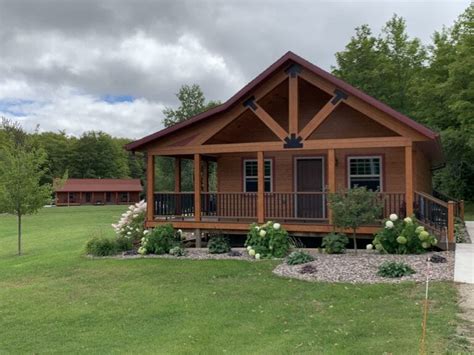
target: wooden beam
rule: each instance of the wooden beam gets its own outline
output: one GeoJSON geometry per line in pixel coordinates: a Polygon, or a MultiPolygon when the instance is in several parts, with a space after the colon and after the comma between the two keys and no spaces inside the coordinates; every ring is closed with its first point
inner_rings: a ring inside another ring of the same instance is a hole
{"type": "Polygon", "coordinates": [[[257,205],[257,219],[258,223],[264,223],[265,215],[265,203],[264,199],[265,187],[264,178],[265,174],[264,159],[264,152],[260,150],[257,154],[258,172],[258,182],[257,205]]]}
{"type": "MultiPolygon", "coordinates": [[[[194,146],[176,147],[171,147],[159,148],[148,151],[149,154],[162,155],[186,155],[198,153],[203,154],[235,153],[256,152],[260,150],[269,151],[289,151],[283,147],[283,142],[260,142],[258,143],[219,144],[194,146]]],[[[330,139],[311,140],[307,140],[302,148],[295,148],[290,151],[298,151],[327,149],[368,148],[404,147],[413,144],[409,138],[401,137],[371,137],[369,138],[330,139]]]]}
{"type": "Polygon", "coordinates": [[[194,154],[194,213],[195,221],[199,222],[201,219],[201,155],[199,154],[194,154]]]}
{"type": "Polygon", "coordinates": [[[179,157],[175,157],[174,176],[175,174],[175,192],[181,192],[181,158],[179,157]]]}
{"type": "Polygon", "coordinates": [[[298,135],[298,94],[299,96],[298,89],[298,75],[292,76],[290,74],[289,79],[289,134],[293,134],[298,135]]]}
{"type": "Polygon", "coordinates": [[[406,212],[407,216],[411,216],[413,213],[414,196],[413,183],[413,153],[412,146],[405,146],[405,182],[406,194],[405,198],[406,204],[406,212]]]}
{"type": "Polygon", "coordinates": [[[255,102],[255,98],[252,97],[244,102],[244,106],[248,107],[274,134],[282,140],[284,140],[288,135],[288,133],[260,106],[255,102]]]}
{"type": "Polygon", "coordinates": [[[338,99],[338,94],[336,93],[323,107],[322,109],[318,111],[303,129],[301,130],[300,135],[304,140],[308,138],[325,120],[336,108],[343,99],[338,99]]]}
{"type": "MultiPolygon", "coordinates": [[[[207,221],[196,222],[190,221],[174,221],[164,220],[162,221],[156,221],[146,222],[147,229],[155,226],[170,223],[176,228],[193,230],[199,227],[201,230],[228,231],[248,231],[252,222],[256,221],[239,222],[207,221]]],[[[307,223],[309,224],[286,223],[282,226],[289,232],[294,232],[311,233],[311,234],[332,232],[333,228],[330,224],[315,224],[307,223]]],[[[380,226],[364,226],[357,229],[357,234],[373,234],[380,230],[380,226]]],[[[350,229],[343,232],[345,232],[349,234],[353,232],[350,229]]]]}
{"type": "Polygon", "coordinates": [[[154,217],[154,190],[155,168],[155,157],[151,154],[147,154],[147,192],[146,196],[147,204],[147,221],[153,221],[154,217]]]}
{"type": "MultiPolygon", "coordinates": [[[[335,193],[336,191],[336,166],[335,149],[329,149],[328,152],[328,189],[330,193],[335,193]]],[[[333,216],[332,211],[328,206],[328,218],[330,222],[331,224],[333,220],[332,218],[333,216]]]]}
{"type": "MultiPolygon", "coordinates": [[[[194,139],[192,143],[194,145],[200,145],[204,143],[215,135],[227,126],[241,115],[247,108],[242,105],[238,105],[233,108],[226,114],[224,114],[222,119],[214,126],[204,132],[199,136],[194,139]]],[[[288,78],[287,74],[283,71],[279,71],[254,91],[253,96],[255,97],[255,101],[257,101],[265,96],[272,90],[279,85],[288,78]]]]}
{"type": "MultiPolygon", "coordinates": [[[[384,126],[401,135],[418,141],[425,141],[428,139],[422,135],[403,123],[396,120],[392,117],[358,98],[351,95],[345,100],[345,104],[358,111],[384,126]]],[[[332,94],[338,88],[334,85],[326,81],[315,74],[303,69],[299,76],[313,85],[319,88],[327,93],[332,94]]]]}

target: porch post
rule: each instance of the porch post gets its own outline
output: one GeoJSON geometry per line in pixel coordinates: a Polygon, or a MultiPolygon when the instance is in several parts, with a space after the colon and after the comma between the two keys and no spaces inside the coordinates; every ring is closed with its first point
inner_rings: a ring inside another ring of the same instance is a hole
{"type": "MultiPolygon", "coordinates": [[[[329,149],[328,152],[328,192],[331,193],[335,193],[336,191],[336,174],[335,172],[336,166],[335,149],[329,149]]],[[[333,216],[332,211],[329,207],[327,207],[329,224],[330,223],[331,225],[333,221],[333,216]]]]}
{"type": "Polygon", "coordinates": [[[264,159],[264,152],[260,150],[257,154],[258,172],[258,177],[257,210],[257,219],[258,223],[264,223],[265,217],[265,204],[264,197],[265,199],[264,193],[265,185],[264,178],[265,174],[264,159]]]}
{"type": "Polygon", "coordinates": [[[455,238],[454,231],[455,225],[454,227],[455,217],[454,212],[455,202],[449,200],[448,204],[447,227],[447,238],[449,243],[455,243],[455,238]]]}
{"type": "Polygon", "coordinates": [[[155,156],[149,153],[147,155],[147,193],[146,197],[147,203],[147,221],[154,221],[154,190],[155,168],[155,156]]]}
{"type": "Polygon", "coordinates": [[[201,221],[201,165],[201,155],[199,154],[194,154],[194,211],[195,221],[197,222],[201,221]]]}
{"type": "Polygon", "coordinates": [[[406,215],[410,217],[413,213],[414,196],[413,185],[413,157],[412,144],[405,146],[405,185],[406,189],[405,190],[406,194],[405,198],[406,204],[406,215]]]}

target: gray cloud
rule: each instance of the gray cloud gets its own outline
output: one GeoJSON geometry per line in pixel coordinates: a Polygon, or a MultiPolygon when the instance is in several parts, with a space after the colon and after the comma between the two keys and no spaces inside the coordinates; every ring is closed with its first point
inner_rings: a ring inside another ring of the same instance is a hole
{"type": "Polygon", "coordinates": [[[175,93],[183,83],[199,83],[209,99],[225,100],[243,85],[287,51],[292,50],[327,70],[334,64],[334,53],[344,48],[356,26],[367,23],[377,32],[394,12],[406,18],[410,35],[420,37],[426,44],[434,31],[451,24],[460,13],[469,5],[469,1],[369,1],[363,2],[347,1],[331,2],[309,1],[152,1],[84,0],[78,1],[56,0],[0,0],[0,115],[12,116],[10,112],[22,111],[21,120],[29,129],[39,123],[45,129],[65,129],[74,135],[89,129],[102,129],[116,135],[141,136],[161,127],[161,109],[165,106],[176,105],[175,93]],[[133,102],[120,104],[97,102],[105,95],[129,95],[138,99],[133,102]],[[41,104],[15,107],[15,111],[2,109],[1,101],[9,99],[37,101],[41,104]]]}

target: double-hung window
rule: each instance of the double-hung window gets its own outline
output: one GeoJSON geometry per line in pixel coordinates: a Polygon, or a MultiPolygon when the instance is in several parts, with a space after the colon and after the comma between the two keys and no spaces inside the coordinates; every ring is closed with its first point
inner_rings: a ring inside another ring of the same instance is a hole
{"type": "MultiPolygon", "coordinates": [[[[244,167],[243,182],[244,192],[258,192],[258,164],[257,160],[249,159],[244,161],[244,167]]],[[[264,178],[265,192],[271,192],[273,187],[272,176],[272,159],[265,159],[264,164],[264,171],[265,169],[264,178]]]]}
{"type": "Polygon", "coordinates": [[[380,156],[364,156],[362,157],[349,157],[348,160],[349,169],[348,170],[349,174],[348,178],[349,188],[358,187],[365,187],[370,190],[375,191],[382,191],[382,160],[380,156]]]}

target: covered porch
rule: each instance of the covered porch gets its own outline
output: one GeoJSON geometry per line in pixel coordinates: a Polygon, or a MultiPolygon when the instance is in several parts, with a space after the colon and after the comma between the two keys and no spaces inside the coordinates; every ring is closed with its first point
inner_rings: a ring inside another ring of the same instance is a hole
{"type": "MultiPolygon", "coordinates": [[[[248,144],[202,145],[193,152],[189,148],[177,147],[166,151],[162,148],[156,155],[149,151],[147,160],[148,181],[155,182],[155,156],[165,156],[174,158],[174,191],[157,191],[152,183],[147,185],[147,201],[153,201],[153,208],[148,210],[147,225],[151,227],[163,223],[172,223],[176,228],[233,231],[246,231],[251,223],[263,223],[269,220],[280,221],[289,232],[316,235],[333,230],[331,211],[328,205],[328,194],[347,187],[350,182],[346,178],[348,159],[347,151],[353,152],[357,148],[371,156],[370,152],[390,151],[403,158],[392,170],[401,170],[402,181],[397,184],[391,182],[399,177],[383,177],[388,182],[379,194],[384,206],[381,219],[394,212],[402,216],[413,215],[414,180],[413,171],[413,142],[401,137],[381,138],[363,138],[320,140],[306,143],[304,147],[289,150],[271,143],[248,144]],[[193,191],[182,191],[182,178],[181,163],[183,159],[193,160],[193,191]],[[217,186],[210,188],[210,164],[217,164],[217,186]],[[244,170],[250,168],[244,164],[250,160],[256,171],[252,176],[252,181],[247,181],[244,170]]],[[[367,226],[360,229],[360,234],[373,234],[380,226],[367,226]]],[[[380,165],[381,179],[384,171],[380,165]]]]}

